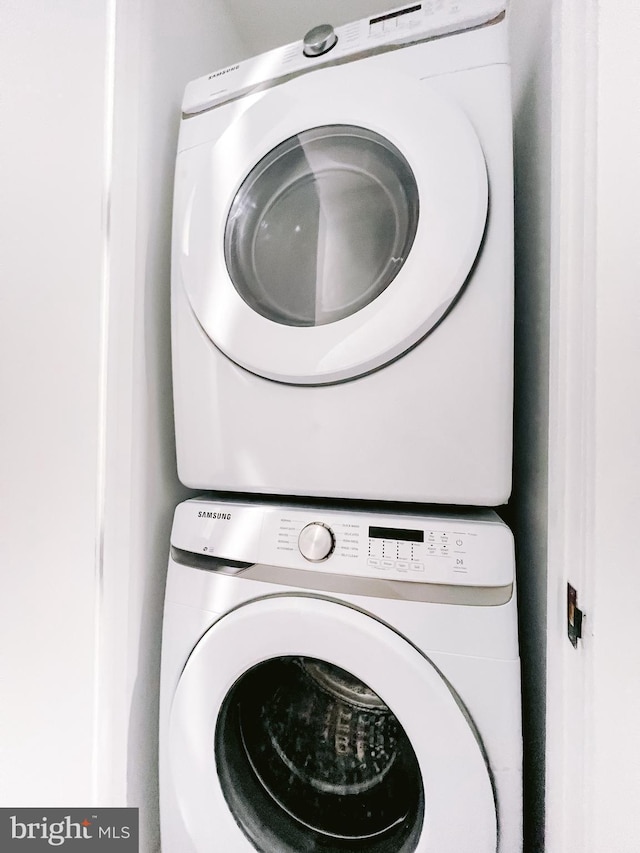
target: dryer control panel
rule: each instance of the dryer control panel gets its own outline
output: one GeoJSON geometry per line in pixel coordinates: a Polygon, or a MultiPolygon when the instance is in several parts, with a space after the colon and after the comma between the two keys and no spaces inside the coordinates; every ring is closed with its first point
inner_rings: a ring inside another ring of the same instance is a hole
{"type": "Polygon", "coordinates": [[[339,510],[317,506],[224,502],[194,499],[177,506],[171,540],[173,547],[190,552],[236,562],[257,563],[341,575],[392,579],[398,581],[493,587],[510,585],[514,580],[514,542],[510,530],[492,510],[432,515],[390,514],[350,509],[339,510]]]}
{"type": "Polygon", "coordinates": [[[336,64],[389,49],[467,30],[495,21],[505,10],[506,0],[424,0],[334,28],[321,21],[298,41],[272,50],[261,55],[215,71],[188,84],[184,95],[182,109],[185,116],[195,115],[247,94],[326,65],[336,64]]]}

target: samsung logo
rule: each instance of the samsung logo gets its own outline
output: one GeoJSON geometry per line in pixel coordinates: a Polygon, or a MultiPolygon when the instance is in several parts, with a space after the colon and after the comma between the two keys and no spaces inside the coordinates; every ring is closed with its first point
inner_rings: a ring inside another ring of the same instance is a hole
{"type": "Polygon", "coordinates": [[[201,518],[214,519],[227,520],[231,520],[231,514],[222,512],[198,511],[198,517],[201,518]]]}
{"type": "Polygon", "coordinates": [[[213,78],[227,74],[236,70],[239,68],[239,64],[237,64],[216,72],[209,75],[208,79],[213,79],[213,78]]]}

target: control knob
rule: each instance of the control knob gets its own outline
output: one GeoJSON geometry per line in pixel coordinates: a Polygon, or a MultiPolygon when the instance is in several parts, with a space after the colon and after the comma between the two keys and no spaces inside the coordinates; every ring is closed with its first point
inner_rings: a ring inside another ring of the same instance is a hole
{"type": "Polygon", "coordinates": [[[321,522],[313,522],[306,525],[299,534],[298,541],[298,547],[303,557],[307,560],[313,562],[320,562],[327,559],[333,551],[335,546],[335,537],[332,530],[321,522]]]}
{"type": "Polygon", "coordinates": [[[303,40],[303,54],[308,57],[312,57],[319,56],[328,52],[334,47],[338,40],[338,38],[332,26],[328,24],[323,24],[315,27],[306,33],[303,40]]]}

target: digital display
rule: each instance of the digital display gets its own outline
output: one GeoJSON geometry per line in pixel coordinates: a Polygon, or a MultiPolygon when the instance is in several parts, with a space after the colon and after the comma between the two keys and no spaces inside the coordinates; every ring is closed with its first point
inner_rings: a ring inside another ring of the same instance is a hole
{"type": "Polygon", "coordinates": [[[387,539],[414,542],[424,542],[424,531],[420,530],[399,529],[380,527],[369,527],[369,537],[376,539],[387,539]]]}
{"type": "Polygon", "coordinates": [[[394,19],[404,15],[419,11],[421,8],[421,3],[416,5],[386,14],[370,19],[370,25],[394,19]]]}

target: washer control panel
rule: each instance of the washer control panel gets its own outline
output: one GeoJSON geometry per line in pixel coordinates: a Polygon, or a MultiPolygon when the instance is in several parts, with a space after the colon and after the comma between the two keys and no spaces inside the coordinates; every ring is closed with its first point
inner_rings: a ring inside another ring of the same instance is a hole
{"type": "Polygon", "coordinates": [[[343,511],[294,505],[221,502],[193,499],[177,506],[171,542],[173,546],[188,551],[224,559],[345,575],[382,578],[398,581],[477,586],[506,586],[514,581],[514,542],[510,530],[491,509],[471,513],[427,515],[400,514],[396,515],[349,509],[343,511]]]}
{"type": "Polygon", "coordinates": [[[313,28],[298,41],[216,71],[189,83],[186,88],[182,107],[184,115],[194,115],[271,84],[277,83],[322,66],[375,53],[385,49],[463,31],[494,21],[506,9],[506,0],[424,0],[337,27],[325,23],[313,28]]]}

